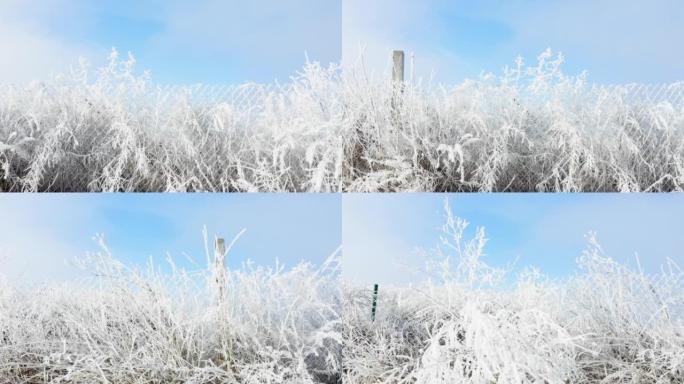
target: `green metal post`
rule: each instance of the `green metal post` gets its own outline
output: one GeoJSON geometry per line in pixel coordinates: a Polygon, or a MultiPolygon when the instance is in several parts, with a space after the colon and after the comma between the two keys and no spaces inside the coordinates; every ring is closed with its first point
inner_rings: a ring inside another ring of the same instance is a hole
{"type": "Polygon", "coordinates": [[[374,284],[374,289],[373,296],[372,307],[371,320],[374,322],[376,314],[377,301],[378,291],[378,284],[374,284]]]}

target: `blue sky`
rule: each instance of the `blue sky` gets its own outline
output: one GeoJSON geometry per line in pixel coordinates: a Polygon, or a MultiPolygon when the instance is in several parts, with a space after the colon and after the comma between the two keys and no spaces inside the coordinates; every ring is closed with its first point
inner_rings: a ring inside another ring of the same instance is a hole
{"type": "Polygon", "coordinates": [[[276,258],[288,267],[304,260],[318,265],[341,245],[340,195],[332,194],[26,194],[0,194],[0,210],[3,218],[0,222],[0,264],[9,278],[36,282],[74,278],[80,275],[77,270],[64,264],[99,248],[93,238],[98,233],[103,234],[115,257],[127,263],[146,263],[150,255],[156,263],[164,264],[167,251],[180,266],[192,267],[183,254],[188,255],[201,266],[206,266],[202,230],[205,225],[211,239],[215,235],[225,237],[227,244],[243,229],[247,229],[228,256],[228,267],[236,268],[249,259],[258,265],[275,265],[276,258]]]}
{"type": "Polygon", "coordinates": [[[0,49],[14,54],[0,56],[0,82],[20,82],[35,78],[45,78],[49,72],[57,72],[68,65],[77,63],[81,55],[95,64],[103,62],[113,46],[123,53],[131,52],[135,55],[139,69],[149,69],[157,82],[178,84],[189,83],[228,83],[285,81],[304,65],[306,53],[311,60],[323,63],[339,62],[341,58],[341,4],[339,0],[248,0],[146,0],[142,1],[126,0],[42,0],[40,4],[19,0],[0,0],[0,49]]]}
{"type": "Polygon", "coordinates": [[[476,226],[484,226],[489,240],[484,261],[496,266],[503,266],[517,259],[517,267],[535,266],[552,277],[567,276],[575,270],[575,260],[586,246],[584,234],[595,230],[606,254],[623,263],[634,265],[634,256],[637,252],[647,273],[655,273],[668,257],[684,268],[684,237],[680,235],[684,224],[684,194],[460,194],[400,193],[396,194],[20,194],[0,194],[0,263],[3,273],[16,280],[36,282],[74,278],[82,275],[65,262],[99,249],[92,237],[97,233],[103,233],[115,257],[129,263],[145,263],[149,257],[162,264],[168,252],[181,266],[192,267],[183,255],[188,255],[202,266],[206,261],[201,229],[206,225],[210,236],[219,235],[229,241],[242,230],[247,230],[228,257],[228,266],[235,269],[248,259],[262,265],[273,265],[276,259],[290,266],[302,260],[318,264],[343,244],[342,273],[346,278],[361,283],[403,284],[421,281],[425,275],[411,273],[424,267],[425,259],[416,252],[417,247],[428,250],[438,245],[438,230],[443,222],[443,202],[448,195],[455,214],[472,223],[466,237],[471,237],[476,226]]]}
{"type": "Polygon", "coordinates": [[[521,55],[527,63],[534,64],[537,56],[548,47],[555,51],[561,51],[567,59],[563,69],[566,74],[577,74],[584,70],[588,70],[589,80],[605,83],[656,82],[670,82],[684,79],[680,63],[684,62],[684,52],[676,47],[677,37],[684,35],[684,2],[676,0],[655,0],[647,2],[636,0],[430,0],[417,1],[410,0],[343,0],[343,61],[354,62],[358,57],[360,47],[365,47],[366,64],[377,73],[387,68],[391,49],[401,49],[414,54],[416,76],[427,79],[434,73],[436,82],[452,83],[475,77],[483,70],[498,74],[505,65],[513,65],[516,55],[521,55]]]}
{"type": "MultiPolygon", "coordinates": [[[[502,194],[448,194],[454,214],[469,221],[470,225],[466,238],[471,238],[477,225],[485,227],[488,240],[484,261],[494,266],[505,266],[517,259],[517,267],[536,266],[544,273],[554,277],[564,277],[576,270],[575,261],[587,244],[584,235],[590,231],[596,231],[601,245],[607,255],[622,263],[635,266],[635,253],[638,253],[642,266],[647,273],[656,273],[668,257],[684,268],[684,238],[681,234],[684,227],[684,194],[522,194],[506,193],[502,194]]],[[[342,199],[343,209],[342,240],[344,245],[343,276],[359,283],[370,285],[374,282],[386,284],[404,284],[422,281],[425,276],[411,272],[423,269],[426,260],[416,252],[416,248],[432,249],[439,244],[438,230],[444,222],[443,204],[446,194],[345,194],[342,199]]]]}
{"type": "Polygon", "coordinates": [[[361,47],[365,47],[366,63],[374,73],[386,70],[391,49],[400,48],[415,54],[416,76],[427,78],[434,72],[436,81],[451,83],[478,76],[482,70],[497,73],[521,54],[529,64],[548,47],[564,53],[567,59],[564,71],[572,75],[587,69],[590,80],[607,83],[642,82],[670,82],[684,79],[681,69],[684,53],[678,46],[678,38],[684,35],[684,3],[677,0],[654,0],[646,3],[638,0],[372,0],[195,0],[101,0],[42,0],[39,4],[22,0],[0,0],[0,61],[0,83],[25,81],[46,76],[76,62],[80,55],[95,63],[102,63],[113,45],[124,53],[131,50],[138,60],[138,68],[151,70],[154,80],[163,83],[226,83],[284,81],[303,65],[305,50],[311,59],[325,63],[343,61],[353,63],[358,58],[361,47]]]}

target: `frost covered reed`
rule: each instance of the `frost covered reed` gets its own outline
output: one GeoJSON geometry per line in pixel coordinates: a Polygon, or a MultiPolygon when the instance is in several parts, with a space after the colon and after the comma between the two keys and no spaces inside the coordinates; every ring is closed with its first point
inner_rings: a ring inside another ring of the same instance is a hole
{"type": "Polygon", "coordinates": [[[304,263],[287,270],[281,264],[269,269],[246,264],[240,269],[223,269],[211,261],[206,269],[192,271],[177,267],[171,259],[165,270],[151,263],[145,268],[128,266],[114,259],[102,241],[102,251],[81,261],[93,277],[80,283],[46,284],[32,287],[12,285],[0,278],[0,383],[90,382],[143,383],[420,383],[587,383],[681,383],[684,379],[684,272],[671,260],[659,274],[648,276],[639,267],[629,268],[604,255],[592,234],[587,249],[578,259],[578,271],[565,279],[550,279],[531,267],[513,275],[512,268],[491,267],[483,259],[486,242],[484,230],[477,230],[473,238],[466,238],[467,222],[448,213],[442,236],[442,249],[429,254],[428,282],[410,287],[380,287],[375,318],[371,320],[372,292],[339,280],[339,253],[317,268],[304,263]]]}
{"type": "Polygon", "coordinates": [[[217,270],[215,265],[202,270],[191,271],[177,267],[171,259],[165,271],[151,264],[146,268],[127,266],[113,258],[102,241],[102,251],[80,262],[94,277],[80,283],[51,284],[33,287],[17,287],[0,282],[0,383],[337,383],[341,364],[341,328],[338,283],[338,254],[333,255],[320,268],[304,263],[288,269],[281,265],[270,268],[246,264],[240,269],[217,270]],[[217,276],[221,277],[221,290],[217,286],[217,276]]]}
{"type": "Polygon", "coordinates": [[[219,88],[177,87],[172,90],[154,85],[147,74],[135,75],[133,58],[121,61],[115,51],[108,66],[94,72],[84,65],[67,76],[25,86],[5,86],[0,89],[0,189],[16,191],[681,191],[684,187],[684,82],[640,89],[634,85],[601,86],[588,83],[586,75],[568,76],[561,71],[562,57],[547,51],[539,56],[536,65],[525,65],[521,59],[498,76],[487,75],[452,86],[437,85],[415,78],[400,84],[391,82],[389,74],[371,76],[362,64],[343,68],[309,63],[286,84],[242,85],[243,98],[223,98],[219,88]]]}
{"type": "Polygon", "coordinates": [[[586,74],[567,76],[561,70],[563,55],[554,56],[548,49],[539,56],[536,65],[526,66],[520,57],[513,68],[505,68],[500,76],[489,74],[452,86],[434,85],[418,80],[399,84],[367,78],[363,69],[352,69],[344,75],[348,109],[353,116],[344,126],[353,125],[348,145],[351,150],[354,176],[344,181],[345,191],[541,191],[681,191],[684,185],[684,83],[664,85],[658,88],[640,88],[634,85],[603,86],[588,84],[586,74]]]}
{"type": "Polygon", "coordinates": [[[335,68],[323,69],[311,62],[286,86],[272,85],[265,88],[251,83],[231,89],[235,92],[245,90],[245,98],[236,102],[194,102],[193,92],[197,87],[159,87],[151,83],[148,74],[136,75],[132,56],[123,62],[114,50],[107,67],[92,72],[85,62],[70,74],[46,83],[33,83],[27,86],[6,86],[0,89],[0,190],[27,191],[339,191],[342,159],[342,137],[335,109],[325,106],[335,98],[328,91],[335,83],[335,68]]]}
{"type": "Polygon", "coordinates": [[[435,253],[429,270],[431,282],[412,287],[387,287],[381,289],[375,322],[370,320],[370,290],[347,285],[344,289],[343,304],[344,334],[343,377],[346,383],[625,383],[684,383],[684,273],[671,261],[659,275],[647,277],[642,271],[629,269],[603,254],[593,235],[589,235],[589,247],[578,259],[579,272],[566,280],[554,280],[544,276],[534,269],[526,269],[513,280],[508,277],[510,270],[489,266],[482,259],[486,238],[483,230],[478,230],[472,239],[465,239],[466,222],[449,214],[444,228],[442,252],[435,253]]]}

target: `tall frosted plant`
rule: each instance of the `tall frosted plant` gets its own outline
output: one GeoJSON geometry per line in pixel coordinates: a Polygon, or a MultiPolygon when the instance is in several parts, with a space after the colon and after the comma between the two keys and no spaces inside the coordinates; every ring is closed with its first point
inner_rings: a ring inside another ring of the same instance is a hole
{"type": "Polygon", "coordinates": [[[349,284],[344,286],[344,377],[347,382],[408,383],[674,383],[684,379],[684,273],[670,260],[659,274],[648,276],[639,268],[631,269],[603,254],[594,234],[588,235],[588,248],[578,259],[578,271],[565,279],[550,279],[533,267],[524,268],[514,274],[512,267],[495,267],[487,264],[485,254],[486,237],[483,229],[477,228],[470,238],[467,221],[453,215],[447,203],[439,248],[426,252],[428,281],[411,287],[393,287],[385,285],[381,292],[375,322],[369,319],[371,291],[349,284]]]}
{"type": "Polygon", "coordinates": [[[0,285],[0,383],[85,382],[152,383],[182,382],[201,383],[338,383],[341,351],[341,332],[339,298],[337,287],[339,254],[335,253],[319,268],[305,263],[288,268],[278,264],[273,267],[256,266],[248,262],[240,268],[224,269],[220,274],[214,261],[205,269],[189,270],[179,267],[169,258],[166,268],[150,263],[146,266],[129,265],[116,260],[100,237],[101,251],[78,262],[93,277],[77,282],[12,288],[9,284],[0,285]]]}
{"type": "Polygon", "coordinates": [[[133,57],[122,61],[114,50],[106,67],[93,71],[85,63],[67,75],[46,82],[20,86],[3,86],[0,90],[0,189],[16,191],[529,191],[681,191],[684,185],[684,83],[675,83],[656,87],[591,85],[585,73],[572,77],[561,72],[563,57],[548,50],[540,54],[535,65],[526,65],[521,58],[499,75],[488,74],[456,85],[436,85],[412,78],[402,83],[392,82],[389,75],[370,76],[361,59],[358,65],[344,68],[309,62],[285,84],[250,84],[228,87],[192,86],[163,87],[152,84],[149,74],[136,75],[133,57]]]}

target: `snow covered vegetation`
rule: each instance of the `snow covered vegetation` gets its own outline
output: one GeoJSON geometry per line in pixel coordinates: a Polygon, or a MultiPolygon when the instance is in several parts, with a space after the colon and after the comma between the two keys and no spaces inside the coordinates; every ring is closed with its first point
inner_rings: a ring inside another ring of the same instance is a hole
{"type": "Polygon", "coordinates": [[[375,322],[370,319],[371,291],[348,287],[343,292],[344,352],[343,359],[344,381],[350,383],[674,383],[684,383],[684,273],[671,261],[659,275],[647,277],[642,271],[629,269],[604,255],[594,237],[590,235],[588,248],[578,259],[579,273],[561,281],[547,278],[534,269],[527,269],[510,282],[506,269],[489,266],[482,259],[486,241],[484,230],[478,229],[472,239],[464,238],[467,222],[448,213],[440,249],[433,254],[431,267],[432,283],[412,287],[380,288],[375,322]]]}
{"type": "Polygon", "coordinates": [[[276,265],[273,269],[246,264],[239,270],[220,268],[217,262],[207,269],[192,272],[176,267],[170,259],[165,272],[153,265],[143,269],[127,266],[114,259],[103,242],[101,252],[81,261],[83,266],[93,273],[93,278],[79,283],[51,284],[35,287],[16,287],[0,281],[0,383],[321,383],[339,383],[341,359],[340,297],[337,280],[339,255],[334,255],[320,268],[303,263],[289,269],[276,265]]]}
{"type": "Polygon", "coordinates": [[[562,57],[547,51],[539,56],[536,65],[527,66],[520,60],[497,76],[487,75],[452,86],[434,85],[410,78],[399,84],[385,76],[370,75],[363,65],[322,67],[310,62],[286,84],[248,84],[238,87],[155,87],[147,74],[136,75],[132,58],[122,61],[114,51],[107,66],[93,72],[85,64],[70,73],[45,83],[0,87],[0,190],[9,191],[679,191],[684,189],[684,82],[643,89],[635,85],[599,86],[588,83],[585,75],[567,76],[561,72],[562,57]]]}
{"type": "Polygon", "coordinates": [[[217,251],[207,269],[191,271],[176,267],[171,259],[164,269],[151,264],[145,268],[127,266],[114,259],[103,242],[102,251],[80,261],[93,278],[76,283],[53,283],[30,287],[0,281],[0,383],[352,383],[356,384],[523,383],[684,383],[684,272],[671,261],[656,275],[647,276],[639,266],[631,269],[605,256],[592,235],[587,249],[578,259],[579,270],[565,279],[552,279],[531,268],[512,276],[512,268],[493,267],[484,262],[485,232],[479,228],[472,238],[466,238],[467,222],[448,213],[442,236],[442,246],[428,255],[430,282],[410,287],[379,287],[376,318],[371,320],[372,292],[339,280],[339,253],[317,268],[303,263],[290,269],[257,267],[247,264],[237,270],[221,267],[225,253],[217,251]]]}

